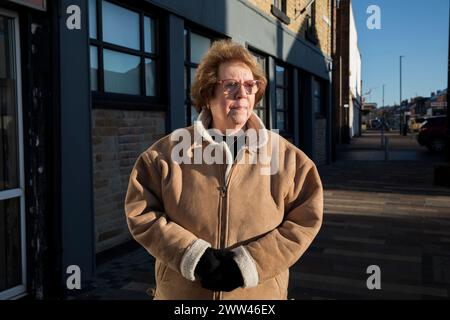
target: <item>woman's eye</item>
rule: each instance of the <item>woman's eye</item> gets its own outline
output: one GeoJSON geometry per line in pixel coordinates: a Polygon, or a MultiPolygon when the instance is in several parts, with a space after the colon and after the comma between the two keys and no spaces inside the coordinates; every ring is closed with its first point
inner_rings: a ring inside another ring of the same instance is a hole
{"type": "Polygon", "coordinates": [[[231,89],[236,88],[238,84],[236,83],[238,82],[230,82],[226,84],[226,88],[230,88],[231,89]]]}

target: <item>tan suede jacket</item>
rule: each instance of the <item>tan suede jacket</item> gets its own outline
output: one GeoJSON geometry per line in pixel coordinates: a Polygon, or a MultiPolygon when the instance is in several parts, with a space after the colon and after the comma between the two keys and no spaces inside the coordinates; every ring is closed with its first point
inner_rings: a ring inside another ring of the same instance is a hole
{"type": "Polygon", "coordinates": [[[233,159],[226,143],[215,141],[207,129],[211,121],[210,111],[203,110],[194,125],[174,132],[158,141],[139,156],[131,174],[125,202],[125,212],[129,228],[134,238],[156,259],[155,274],[156,282],[155,299],[287,299],[289,268],[296,263],[310,245],[321,227],[323,212],[323,191],[321,181],[314,163],[301,151],[292,144],[277,134],[264,128],[262,122],[254,112],[247,122],[247,133],[254,129],[261,133],[256,140],[250,138],[238,154],[237,158],[233,159]],[[204,251],[210,246],[217,248],[230,248],[236,253],[235,259],[243,275],[244,286],[229,292],[214,292],[203,288],[193,272],[204,251]],[[212,150],[217,159],[224,158],[224,164],[195,163],[194,159],[199,152],[212,150]],[[181,155],[185,161],[174,159],[174,154],[181,155]],[[181,140],[190,148],[179,148],[181,140]]]}

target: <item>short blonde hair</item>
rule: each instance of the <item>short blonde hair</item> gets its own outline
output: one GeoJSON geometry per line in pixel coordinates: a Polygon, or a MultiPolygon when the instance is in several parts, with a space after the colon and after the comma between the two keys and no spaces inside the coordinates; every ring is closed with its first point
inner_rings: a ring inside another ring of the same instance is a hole
{"type": "Polygon", "coordinates": [[[224,63],[232,61],[236,61],[244,63],[251,71],[255,80],[260,80],[260,85],[255,97],[255,105],[262,99],[267,85],[267,80],[264,72],[252,54],[243,46],[230,40],[219,40],[214,42],[204,57],[203,57],[197,70],[194,82],[191,88],[191,99],[198,113],[207,105],[209,99],[213,98],[215,88],[219,80],[218,77],[219,66],[224,63]]]}

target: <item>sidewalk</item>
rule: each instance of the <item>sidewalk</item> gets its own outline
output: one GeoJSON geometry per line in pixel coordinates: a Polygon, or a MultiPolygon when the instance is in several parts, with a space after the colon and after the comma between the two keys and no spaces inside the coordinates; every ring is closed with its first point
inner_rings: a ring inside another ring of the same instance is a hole
{"type": "Polygon", "coordinates": [[[390,161],[381,161],[385,155],[380,149],[380,132],[368,132],[359,138],[355,138],[350,145],[339,147],[338,161],[331,165],[319,168],[324,186],[325,215],[323,227],[309,251],[293,268],[290,297],[299,299],[449,299],[450,292],[450,189],[433,186],[433,164],[443,161],[443,155],[429,153],[426,148],[419,146],[412,136],[403,137],[397,133],[388,133],[391,148],[390,161]],[[381,270],[381,290],[368,290],[366,284],[369,275],[366,271],[369,265],[378,265],[381,270]]]}
{"type": "MultiPolygon", "coordinates": [[[[433,186],[433,164],[443,160],[443,156],[431,154],[410,136],[404,137],[396,133],[388,133],[392,152],[391,161],[381,161],[385,157],[379,146],[380,132],[368,132],[359,138],[355,138],[349,146],[339,146],[338,162],[319,168],[324,187],[325,216],[322,229],[310,248],[305,254],[291,269],[289,299],[450,299],[450,189],[433,186]],[[367,290],[366,281],[369,276],[366,272],[369,265],[378,265],[381,270],[381,290],[367,290]]],[[[153,259],[141,247],[130,247],[115,257],[99,264],[97,279],[75,297],[79,299],[150,299],[146,291],[154,286],[153,259]]]]}

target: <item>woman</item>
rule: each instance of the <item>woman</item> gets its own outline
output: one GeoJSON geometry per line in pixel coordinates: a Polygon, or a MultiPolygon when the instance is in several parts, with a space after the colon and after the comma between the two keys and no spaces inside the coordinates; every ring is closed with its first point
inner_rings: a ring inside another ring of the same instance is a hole
{"type": "Polygon", "coordinates": [[[323,190],[316,167],[304,153],[274,132],[265,129],[264,124],[252,110],[263,96],[267,82],[262,70],[249,51],[240,45],[227,40],[214,42],[199,66],[191,93],[194,104],[200,115],[194,125],[174,132],[158,141],[139,156],[131,174],[125,204],[128,226],[133,236],[156,260],[156,284],[155,299],[287,299],[289,268],[301,257],[321,228],[323,209],[323,190]]]}

